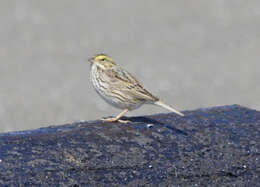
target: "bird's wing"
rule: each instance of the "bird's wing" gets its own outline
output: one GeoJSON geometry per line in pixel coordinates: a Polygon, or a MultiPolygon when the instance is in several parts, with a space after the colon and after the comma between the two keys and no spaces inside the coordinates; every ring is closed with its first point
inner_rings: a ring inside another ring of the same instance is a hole
{"type": "Polygon", "coordinates": [[[153,102],[160,100],[158,98],[154,96],[148,91],[128,72],[117,66],[118,67],[115,67],[106,71],[106,75],[110,78],[111,85],[111,89],[115,89],[119,91],[121,91],[130,96],[136,98],[134,99],[153,102]]]}

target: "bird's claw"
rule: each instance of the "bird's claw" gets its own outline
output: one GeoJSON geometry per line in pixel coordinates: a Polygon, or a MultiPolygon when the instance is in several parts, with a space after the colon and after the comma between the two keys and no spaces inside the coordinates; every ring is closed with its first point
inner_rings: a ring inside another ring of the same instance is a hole
{"type": "Polygon", "coordinates": [[[123,120],[115,118],[102,118],[101,120],[105,122],[115,122],[124,123],[125,124],[131,122],[128,120],[123,120]]]}

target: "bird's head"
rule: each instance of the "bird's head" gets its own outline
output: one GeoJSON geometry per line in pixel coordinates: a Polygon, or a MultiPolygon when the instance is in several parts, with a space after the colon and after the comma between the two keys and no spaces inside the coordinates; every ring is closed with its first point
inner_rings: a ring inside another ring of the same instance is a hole
{"type": "Polygon", "coordinates": [[[112,58],[111,58],[108,56],[104,54],[98,54],[94,56],[88,60],[91,64],[91,65],[95,65],[101,68],[101,69],[105,69],[104,70],[112,67],[116,65],[112,58]]]}

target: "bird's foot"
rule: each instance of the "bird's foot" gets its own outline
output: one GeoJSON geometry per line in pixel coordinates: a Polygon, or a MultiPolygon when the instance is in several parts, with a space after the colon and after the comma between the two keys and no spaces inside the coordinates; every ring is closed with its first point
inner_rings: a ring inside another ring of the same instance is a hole
{"type": "Polygon", "coordinates": [[[124,123],[125,124],[131,122],[128,120],[124,120],[116,118],[102,118],[101,120],[105,122],[115,122],[124,123]]]}

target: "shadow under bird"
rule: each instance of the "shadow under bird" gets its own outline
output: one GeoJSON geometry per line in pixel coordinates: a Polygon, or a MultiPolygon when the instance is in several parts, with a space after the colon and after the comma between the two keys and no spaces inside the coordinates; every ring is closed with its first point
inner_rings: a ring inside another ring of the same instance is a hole
{"type": "Polygon", "coordinates": [[[164,108],[181,116],[185,115],[172,107],[164,103],[157,97],[152,94],[148,91],[128,72],[115,63],[112,58],[104,54],[98,54],[88,60],[91,64],[91,71],[90,75],[91,81],[97,93],[108,103],[115,107],[123,110],[120,114],[115,117],[102,119],[103,121],[112,122],[120,122],[125,123],[129,122],[121,119],[127,112],[138,108],[144,104],[152,104],[160,106],[164,108]]]}

